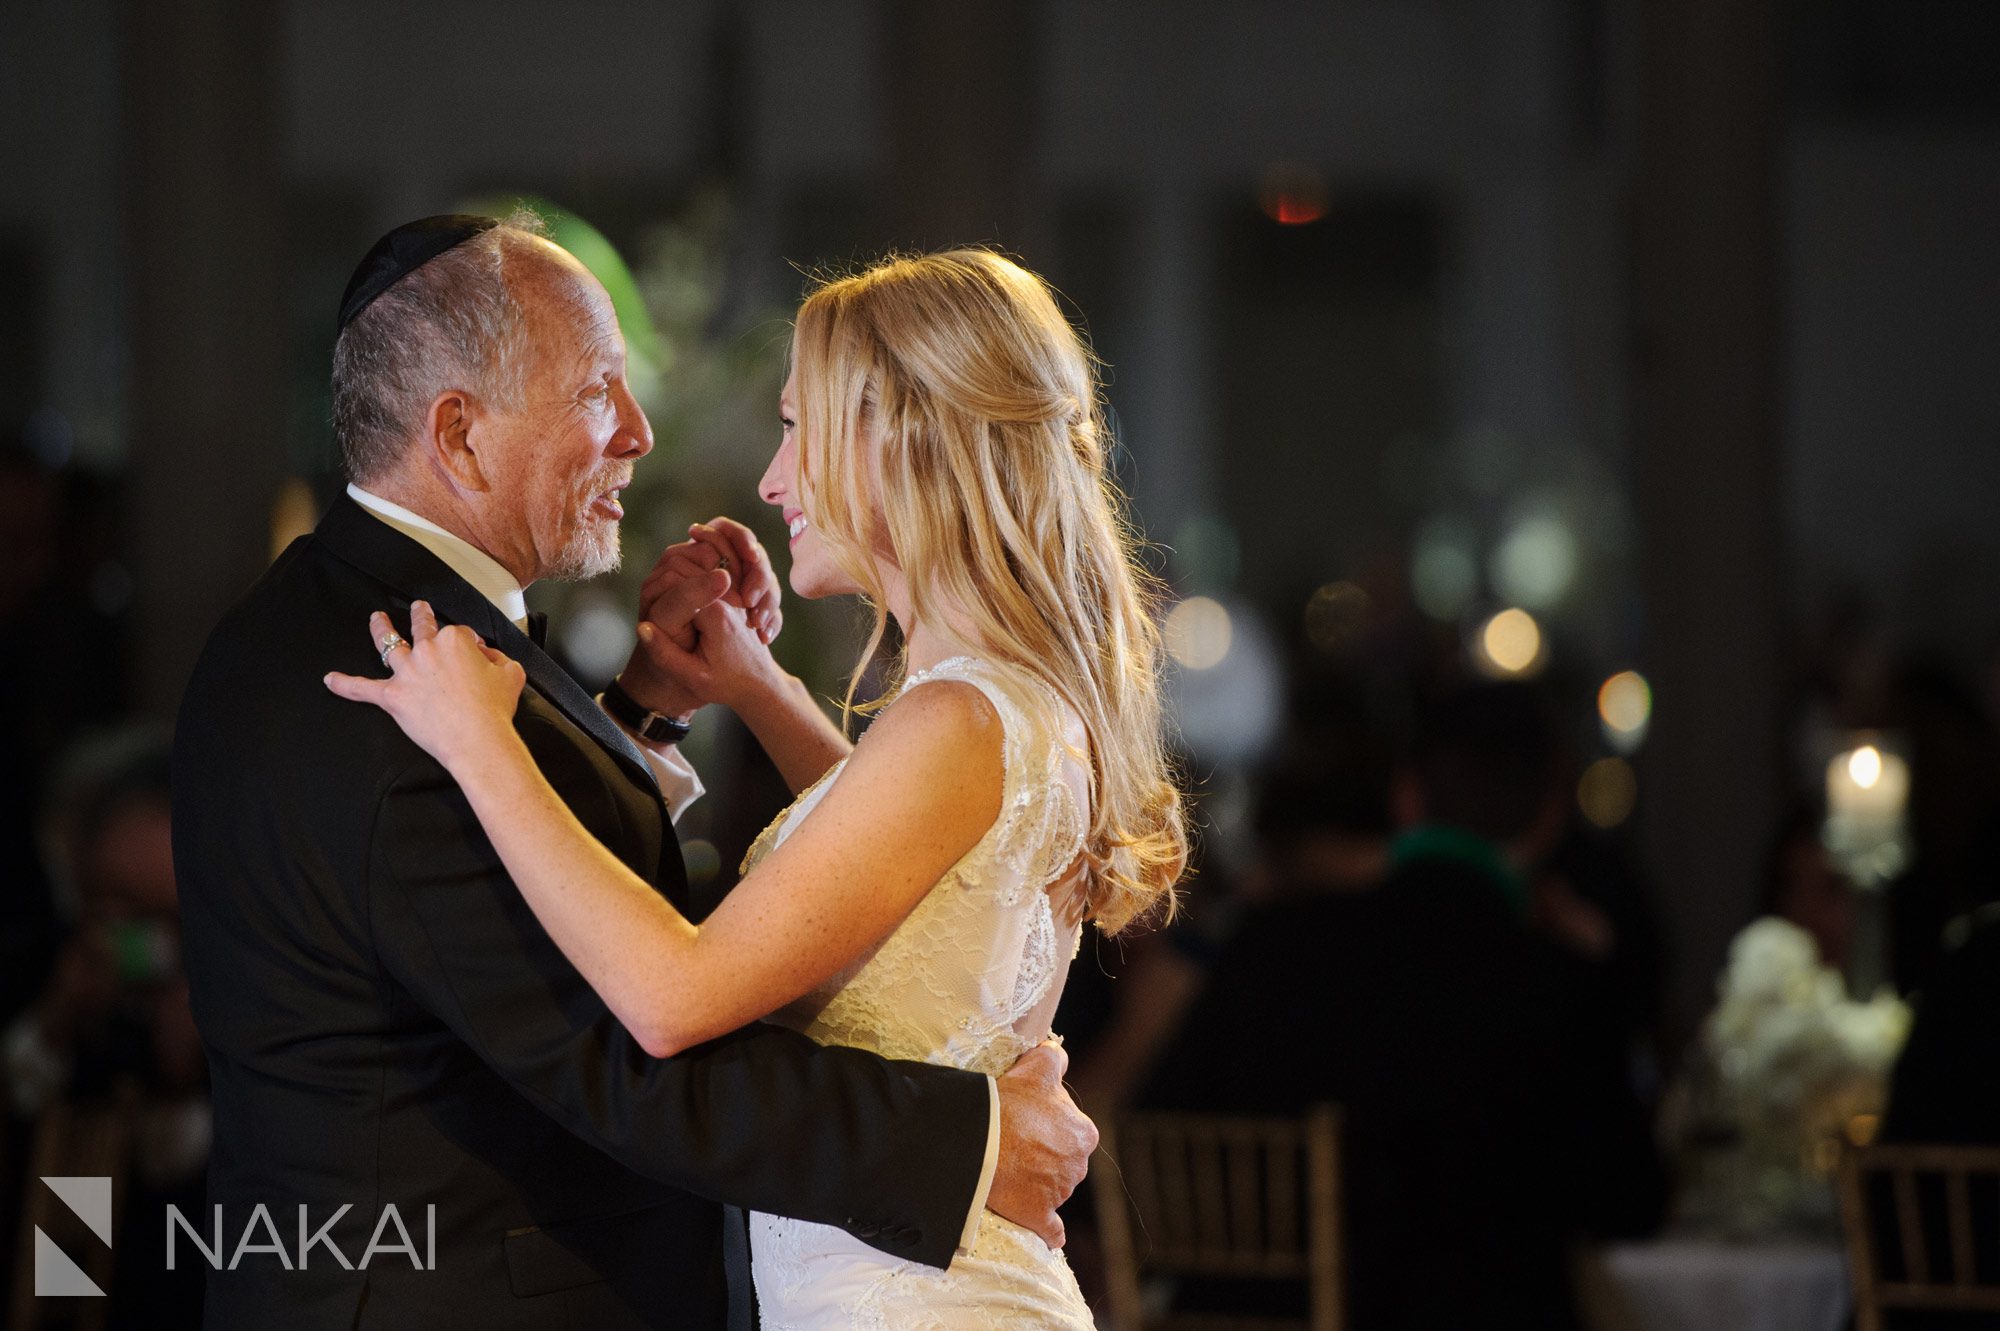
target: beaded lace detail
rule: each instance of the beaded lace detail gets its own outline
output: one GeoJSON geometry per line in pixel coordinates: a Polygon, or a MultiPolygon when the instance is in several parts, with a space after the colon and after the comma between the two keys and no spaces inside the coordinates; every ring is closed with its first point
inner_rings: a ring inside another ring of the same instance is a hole
{"type": "MultiPolygon", "coordinates": [[[[1047,888],[1064,874],[1082,850],[1087,825],[1063,770],[1066,748],[1060,701],[1045,685],[974,657],[956,657],[909,676],[902,690],[945,679],[978,687],[1001,719],[1003,738],[1003,793],[1000,813],[987,833],[937,884],[888,938],[844,973],[770,1017],[819,1041],[998,1075],[1048,1032],[1025,1027],[1047,998],[1065,957],[1076,955],[1081,929],[1056,921],[1047,888]]],[[[752,1219],[753,1267],[766,1328],[1092,1326],[1063,1258],[1026,1230],[986,1212],[971,1246],[946,1273],[888,1256],[831,1227],[760,1214],[752,1219]]],[[[814,809],[845,766],[843,761],[806,791],[755,840],[743,863],[746,873],[814,809]]]]}

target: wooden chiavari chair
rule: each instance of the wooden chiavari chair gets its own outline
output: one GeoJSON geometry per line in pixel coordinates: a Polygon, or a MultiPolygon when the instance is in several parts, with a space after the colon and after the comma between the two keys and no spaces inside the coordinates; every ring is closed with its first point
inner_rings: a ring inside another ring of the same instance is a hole
{"type": "Polygon", "coordinates": [[[2000,1313],[2000,1252],[1989,1252],[1983,1280],[1979,1260],[1978,1243],[1993,1245],[2000,1230],[2000,1147],[1887,1143],[1850,1148],[1843,1154],[1839,1177],[1841,1205],[1855,1305],[1856,1331],[1883,1331],[1885,1311],[1904,1309],[2000,1313]],[[1890,1278],[1883,1248],[1889,1247],[1900,1263],[1899,1278],[1890,1278]],[[1887,1187],[1887,1207],[1879,1206],[1879,1181],[1887,1187]],[[1975,1224],[1975,1201],[1987,1220],[1983,1227],[1975,1224]]]}
{"type": "Polygon", "coordinates": [[[1107,1270],[1110,1322],[1115,1331],[1153,1331],[1166,1328],[1304,1327],[1312,1331],[1343,1331],[1344,1289],[1338,1108],[1323,1105],[1299,1119],[1163,1114],[1132,1115],[1102,1129],[1102,1146],[1117,1168],[1099,1173],[1093,1183],[1107,1270]],[[1143,1297],[1146,1276],[1220,1276],[1304,1284],[1310,1313],[1304,1321],[1211,1313],[1148,1317],[1143,1297]]]}

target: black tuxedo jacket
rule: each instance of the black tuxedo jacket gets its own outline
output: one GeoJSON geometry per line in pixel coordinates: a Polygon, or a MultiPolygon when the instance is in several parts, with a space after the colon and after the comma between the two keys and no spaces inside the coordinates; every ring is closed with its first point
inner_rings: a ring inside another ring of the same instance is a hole
{"type": "MultiPolygon", "coordinates": [[[[522,662],[529,676],[516,724],[538,763],[581,821],[626,863],[692,914],[713,903],[691,901],[668,815],[639,751],[554,662],[430,552],[341,497],[314,533],[293,544],[212,634],[183,701],[176,736],[174,842],[194,1008],[212,1068],[217,1133],[208,1196],[223,1209],[224,1268],[208,1276],[210,1327],[718,1327],[748,1322],[738,1217],[729,1245],[724,1203],[837,1225],[887,1251],[942,1267],[955,1250],[983,1161],[989,1106],[984,1077],[836,1048],[761,1024],[666,1061],[647,1057],[537,925],[453,780],[377,709],[336,699],[321,682],[328,670],[380,674],[365,616],[382,608],[407,629],[407,604],[420,597],[522,662]],[[405,1251],[366,1251],[401,1243],[391,1204],[425,1269],[405,1251]],[[344,1205],[325,1243],[306,1243],[344,1205]]],[[[182,1239],[177,1260],[204,1260],[182,1239]]]]}

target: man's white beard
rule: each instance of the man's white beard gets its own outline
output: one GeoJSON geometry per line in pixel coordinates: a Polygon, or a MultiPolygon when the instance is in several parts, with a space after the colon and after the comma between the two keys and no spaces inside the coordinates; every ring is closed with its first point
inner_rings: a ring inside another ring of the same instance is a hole
{"type": "Polygon", "coordinates": [[[579,517],[572,535],[555,560],[553,568],[545,576],[561,581],[580,581],[618,570],[622,561],[620,522],[598,520],[593,509],[595,497],[610,489],[630,484],[630,471],[622,468],[587,479],[575,500],[579,517]]]}
{"type": "Polygon", "coordinates": [[[558,581],[582,581],[615,571],[621,566],[622,558],[619,524],[587,521],[577,531],[559,554],[551,571],[546,576],[558,581]]]}

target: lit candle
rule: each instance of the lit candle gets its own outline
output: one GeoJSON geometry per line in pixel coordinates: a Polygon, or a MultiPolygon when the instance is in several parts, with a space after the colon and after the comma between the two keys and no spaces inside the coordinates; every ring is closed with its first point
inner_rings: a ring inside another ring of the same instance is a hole
{"type": "Polygon", "coordinates": [[[1907,763],[1898,755],[1869,742],[1841,754],[1830,763],[1827,772],[1827,806],[1830,817],[1857,831],[1892,832],[1900,826],[1907,803],[1910,777],[1907,763]]]}

